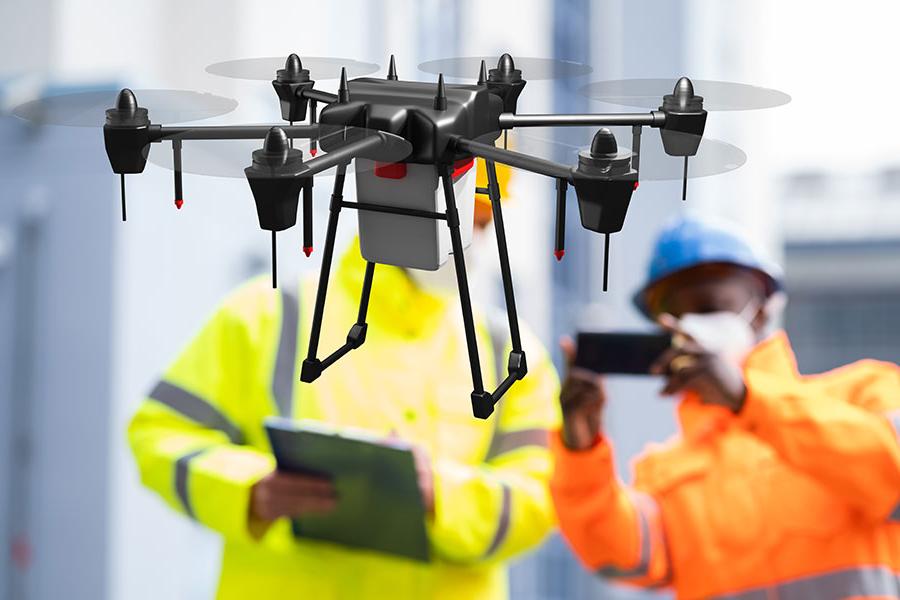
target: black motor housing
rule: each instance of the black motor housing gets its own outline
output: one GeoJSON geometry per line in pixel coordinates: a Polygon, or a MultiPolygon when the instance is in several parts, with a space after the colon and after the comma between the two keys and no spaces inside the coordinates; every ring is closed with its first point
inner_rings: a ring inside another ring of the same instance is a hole
{"type": "Polygon", "coordinates": [[[582,226],[589,230],[601,233],[613,233],[622,230],[632,195],[635,189],[639,173],[631,168],[631,152],[620,153],[613,135],[609,129],[603,128],[595,135],[590,150],[579,153],[579,166],[572,170],[572,178],[576,192],[582,226]]]}
{"type": "Polygon", "coordinates": [[[251,166],[244,170],[255,201],[260,227],[265,230],[281,231],[296,225],[300,191],[308,184],[311,177],[306,178],[295,175],[301,169],[303,161],[301,150],[290,148],[286,133],[281,128],[273,127],[267,134],[262,148],[253,152],[251,166]]]}
{"type": "Polygon", "coordinates": [[[671,156],[693,156],[697,153],[705,127],[707,111],[703,109],[703,97],[694,94],[692,82],[687,77],[683,77],[678,80],[672,94],[665,95],[659,110],[665,113],[666,118],[664,126],[659,129],[665,152],[671,156]]]}
{"type": "Polygon", "coordinates": [[[147,109],[139,107],[132,91],[126,88],[119,92],[116,107],[106,110],[106,122],[103,128],[106,151],[113,171],[118,174],[134,174],[144,172],[150,149],[150,144],[154,139],[153,130],[157,128],[151,125],[147,109]]]}

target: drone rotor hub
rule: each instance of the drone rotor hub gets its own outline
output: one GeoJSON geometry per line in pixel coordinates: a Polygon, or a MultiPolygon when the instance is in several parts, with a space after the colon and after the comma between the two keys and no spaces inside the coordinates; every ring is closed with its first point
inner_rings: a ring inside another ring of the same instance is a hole
{"type": "Polygon", "coordinates": [[[116,104],[116,109],[123,112],[134,114],[138,108],[137,100],[133,92],[129,88],[124,88],[118,93],[116,104]]]}
{"type": "Polygon", "coordinates": [[[276,81],[280,83],[304,83],[310,81],[309,70],[303,68],[302,63],[298,55],[292,53],[286,60],[284,68],[276,71],[276,81]]]}
{"type": "Polygon", "coordinates": [[[614,135],[608,128],[601,128],[594,136],[590,148],[579,153],[578,172],[595,176],[614,177],[631,174],[631,163],[632,153],[628,151],[620,152],[614,135]]]}
{"type": "Polygon", "coordinates": [[[123,127],[136,128],[149,126],[150,122],[147,109],[139,106],[132,90],[125,88],[119,92],[116,101],[116,106],[106,110],[106,125],[113,127],[123,127]]]}
{"type": "Polygon", "coordinates": [[[272,127],[266,135],[261,149],[254,151],[252,155],[253,165],[263,168],[273,170],[268,175],[274,176],[292,173],[294,169],[302,160],[302,153],[299,149],[291,149],[287,133],[281,127],[272,127]]]}
{"type": "Polygon", "coordinates": [[[618,149],[615,137],[608,128],[601,128],[595,135],[591,143],[590,153],[593,158],[606,158],[615,157],[618,151],[618,149]]]}
{"type": "Polygon", "coordinates": [[[681,77],[676,83],[672,94],[664,95],[662,104],[660,110],[668,112],[678,112],[687,113],[699,112],[703,110],[703,97],[695,94],[693,85],[690,79],[686,77],[681,77]]]}
{"type": "Polygon", "coordinates": [[[515,83],[523,81],[521,70],[515,68],[514,60],[510,54],[504,53],[498,61],[497,67],[489,71],[488,81],[495,83],[515,83]]]}

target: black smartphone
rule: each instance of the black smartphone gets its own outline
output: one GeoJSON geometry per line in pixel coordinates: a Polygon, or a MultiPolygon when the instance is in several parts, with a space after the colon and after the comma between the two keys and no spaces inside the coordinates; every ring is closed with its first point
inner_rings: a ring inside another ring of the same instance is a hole
{"type": "Polygon", "coordinates": [[[613,374],[649,375],[649,368],[672,343],[671,333],[660,332],[656,333],[619,332],[600,333],[579,332],[576,339],[577,348],[575,365],[598,373],[613,374]]]}

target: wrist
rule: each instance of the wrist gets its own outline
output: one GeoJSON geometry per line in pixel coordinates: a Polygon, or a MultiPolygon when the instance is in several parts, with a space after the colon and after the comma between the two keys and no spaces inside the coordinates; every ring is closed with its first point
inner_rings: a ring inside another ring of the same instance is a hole
{"type": "Polygon", "coordinates": [[[742,378],[741,380],[739,392],[735,396],[734,402],[732,406],[732,410],[736,415],[740,415],[743,410],[746,403],[747,396],[748,392],[747,387],[742,378]]]}
{"type": "Polygon", "coordinates": [[[561,434],[561,439],[565,447],[571,451],[586,451],[595,447],[601,438],[599,428],[592,427],[582,419],[566,418],[563,423],[561,434]]]}

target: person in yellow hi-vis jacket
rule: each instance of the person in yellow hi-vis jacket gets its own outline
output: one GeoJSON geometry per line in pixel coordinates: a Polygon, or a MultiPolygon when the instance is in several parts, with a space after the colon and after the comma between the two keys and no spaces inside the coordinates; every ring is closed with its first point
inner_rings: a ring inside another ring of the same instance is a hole
{"type": "MultiPolygon", "coordinates": [[[[523,345],[529,360],[529,374],[510,388],[489,420],[474,419],[469,400],[471,381],[462,321],[454,290],[427,285],[400,268],[379,265],[371,294],[366,344],[334,364],[312,385],[299,382],[299,366],[307,343],[316,287],[311,279],[274,291],[263,277],[249,282],[225,299],[151,390],[130,423],[128,435],[144,483],[177,510],[225,537],[218,599],[351,598],[504,598],[508,594],[504,561],[539,544],[555,524],[548,486],[551,469],[547,431],[558,427],[558,378],[546,351],[534,337],[523,331],[523,345]],[[288,517],[329,510],[336,501],[329,481],[277,471],[262,423],[270,415],[318,419],[335,425],[361,427],[387,436],[394,435],[415,444],[432,557],[430,564],[293,537],[288,517]]],[[[340,260],[330,288],[321,337],[321,348],[339,347],[346,337],[346,323],[355,320],[365,265],[355,242],[340,260]]],[[[497,327],[484,314],[476,315],[486,388],[497,382],[495,356],[509,353],[507,327],[497,327]]],[[[476,210],[476,221],[486,222],[484,210],[476,210]]]]}

